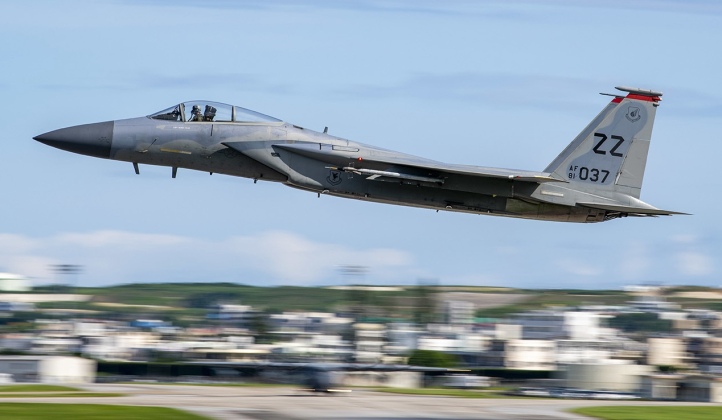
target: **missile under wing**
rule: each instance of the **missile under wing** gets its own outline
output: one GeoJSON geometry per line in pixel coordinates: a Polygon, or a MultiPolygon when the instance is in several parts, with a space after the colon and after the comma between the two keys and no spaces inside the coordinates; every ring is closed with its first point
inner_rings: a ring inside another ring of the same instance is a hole
{"type": "Polygon", "coordinates": [[[617,87],[623,94],[610,95],[613,99],[543,171],[516,170],[444,163],[389,150],[311,130],[241,107],[207,101],[188,101],[148,116],[69,127],[36,136],[36,140],[60,149],[91,156],[131,162],[137,174],[140,164],[169,166],[175,179],[178,168],[183,168],[276,182],[316,193],[363,200],[431,209],[565,222],[598,222],[628,216],[651,216],[684,214],[655,208],[639,199],[655,115],[663,93],[644,89],[617,87]]]}

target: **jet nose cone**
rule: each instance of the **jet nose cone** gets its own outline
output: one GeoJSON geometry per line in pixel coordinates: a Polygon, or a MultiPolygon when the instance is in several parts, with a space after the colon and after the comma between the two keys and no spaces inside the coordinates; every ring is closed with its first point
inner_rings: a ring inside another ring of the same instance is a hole
{"type": "Polygon", "coordinates": [[[114,121],[80,125],[52,131],[34,137],[35,140],[53,147],[72,152],[95,157],[106,158],[110,158],[110,153],[113,134],[114,121]]]}

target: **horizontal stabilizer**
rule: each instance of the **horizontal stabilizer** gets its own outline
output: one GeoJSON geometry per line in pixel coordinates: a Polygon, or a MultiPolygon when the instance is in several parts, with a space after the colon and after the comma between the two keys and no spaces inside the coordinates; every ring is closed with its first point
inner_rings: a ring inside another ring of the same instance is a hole
{"type": "Polygon", "coordinates": [[[617,86],[616,89],[622,91],[630,93],[644,96],[655,97],[660,97],[664,94],[661,92],[648,89],[643,89],[631,87],[623,86],[617,86]]]}
{"type": "Polygon", "coordinates": [[[648,208],[625,206],[605,204],[601,203],[588,203],[580,202],[576,205],[597,209],[628,214],[628,215],[639,216],[681,215],[690,215],[687,213],[652,208],[648,208]]]}

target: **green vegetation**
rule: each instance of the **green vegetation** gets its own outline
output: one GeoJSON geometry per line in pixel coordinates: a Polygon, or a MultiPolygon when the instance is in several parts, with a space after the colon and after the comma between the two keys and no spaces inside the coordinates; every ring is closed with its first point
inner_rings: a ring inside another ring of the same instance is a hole
{"type": "Polygon", "coordinates": [[[93,420],[97,419],[112,420],[124,420],[129,419],[140,420],[161,418],[179,420],[208,420],[208,418],[192,414],[172,408],[154,407],[142,407],[86,404],[50,404],[28,403],[0,403],[0,418],[18,420],[43,420],[51,418],[82,420],[93,420]]]}
{"type": "Polygon", "coordinates": [[[611,420],[676,420],[680,419],[691,420],[716,420],[722,418],[722,407],[718,406],[610,406],[606,407],[592,407],[580,408],[572,410],[575,413],[602,419],[611,420]]]}
{"type": "Polygon", "coordinates": [[[628,314],[621,314],[614,317],[609,320],[609,326],[615,328],[628,332],[672,332],[672,321],[668,320],[659,319],[658,314],[652,313],[630,313],[628,314]]]}
{"type": "Polygon", "coordinates": [[[678,293],[691,292],[719,292],[719,289],[714,288],[705,286],[700,286],[688,285],[686,286],[680,286],[670,287],[662,289],[662,294],[668,296],[666,297],[672,296],[678,293]]]}
{"type": "MultiPolygon", "coordinates": [[[[56,313],[41,313],[42,317],[72,316],[75,310],[92,311],[94,317],[126,321],[141,318],[156,318],[171,322],[178,326],[197,325],[199,320],[206,323],[220,322],[205,319],[209,306],[218,303],[240,304],[249,305],[267,314],[279,313],[285,311],[311,311],[355,313],[363,319],[397,319],[407,321],[414,319],[419,304],[436,291],[436,287],[430,286],[421,287],[428,293],[419,295],[418,288],[405,290],[341,290],[326,288],[285,286],[281,287],[260,287],[226,283],[150,283],[146,284],[131,284],[99,288],[71,288],[60,286],[46,286],[35,289],[33,293],[75,293],[93,296],[88,302],[53,302],[37,304],[38,308],[56,313]]],[[[264,327],[256,323],[256,327],[264,327]]]]}
{"type": "Polygon", "coordinates": [[[0,385],[0,398],[25,398],[48,397],[56,397],[60,398],[69,397],[116,397],[125,395],[118,393],[107,393],[87,392],[81,389],[72,387],[54,385],[34,384],[23,384],[21,385],[0,385]]]}
{"type": "MultiPolygon", "coordinates": [[[[575,307],[587,305],[623,305],[635,299],[633,295],[617,290],[550,289],[544,290],[432,285],[408,286],[400,290],[365,290],[361,289],[343,290],[326,288],[285,286],[281,287],[261,287],[227,283],[148,283],[144,284],[130,284],[108,287],[70,287],[59,285],[39,287],[32,293],[76,293],[93,296],[88,302],[53,302],[37,304],[38,308],[48,310],[93,311],[95,317],[127,320],[148,317],[160,318],[180,326],[195,324],[200,320],[204,320],[209,306],[215,303],[245,304],[267,313],[279,313],[285,311],[316,311],[353,313],[366,319],[396,319],[424,323],[435,320],[436,293],[455,292],[510,294],[527,294],[526,298],[511,304],[477,310],[476,316],[482,318],[501,318],[525,311],[556,307],[575,307]]],[[[712,295],[708,298],[697,299],[677,296],[679,292],[711,292],[720,290],[695,286],[664,289],[664,298],[670,302],[682,304],[686,308],[705,308],[722,310],[720,299],[712,295]]],[[[32,328],[32,321],[37,318],[58,316],[47,313],[18,313],[11,319],[0,320],[6,331],[24,331],[32,328]]]]}
{"type": "Polygon", "coordinates": [[[454,355],[444,352],[429,350],[414,350],[411,354],[408,360],[408,364],[416,366],[447,368],[452,368],[458,366],[458,360],[454,355]]]}
{"type": "MultiPolygon", "coordinates": [[[[350,291],[323,288],[286,286],[278,287],[259,287],[226,283],[149,283],[147,284],[131,284],[100,288],[73,288],[73,293],[93,295],[92,301],[85,303],[67,303],[68,308],[109,310],[102,303],[130,305],[142,305],[146,307],[129,307],[128,311],[139,312],[188,309],[205,309],[216,302],[246,304],[271,312],[281,312],[287,310],[332,311],[348,303],[350,291]]],[[[394,298],[403,296],[408,293],[401,291],[370,291],[368,300],[371,305],[393,308],[396,303],[394,298]]],[[[35,292],[57,293],[57,286],[36,288],[35,292]]],[[[113,306],[113,311],[121,310],[122,306],[113,306]]],[[[49,304],[49,307],[57,307],[57,304],[49,304]]]]}
{"type": "Polygon", "coordinates": [[[555,307],[574,307],[586,305],[622,305],[634,299],[624,291],[602,290],[573,290],[575,289],[563,290],[513,290],[517,293],[527,293],[531,296],[524,301],[509,305],[501,306],[493,308],[481,309],[476,312],[476,317],[491,318],[500,318],[527,311],[555,307]]]}
{"type": "Polygon", "coordinates": [[[120,397],[126,395],[119,393],[104,393],[82,392],[54,392],[49,393],[8,393],[0,394],[0,399],[5,398],[60,398],[83,397],[120,397]]]}
{"type": "Polygon", "coordinates": [[[0,393],[9,392],[82,392],[82,390],[77,388],[64,386],[53,385],[33,384],[27,385],[0,385],[0,393]]]}
{"type": "Polygon", "coordinates": [[[151,283],[147,284],[132,284],[101,288],[88,288],[76,289],[77,293],[94,295],[93,303],[120,303],[130,305],[140,305],[163,306],[175,308],[206,308],[210,305],[218,302],[241,303],[258,307],[276,309],[280,311],[288,309],[319,310],[326,310],[343,299],[344,292],[337,290],[286,286],[270,288],[249,286],[226,283],[151,283]]]}

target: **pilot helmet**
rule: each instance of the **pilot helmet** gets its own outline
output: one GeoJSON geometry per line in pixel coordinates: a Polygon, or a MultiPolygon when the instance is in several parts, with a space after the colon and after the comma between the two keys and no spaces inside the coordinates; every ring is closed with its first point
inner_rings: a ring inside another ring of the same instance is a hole
{"type": "Polygon", "coordinates": [[[193,105],[192,110],[192,114],[201,113],[201,110],[199,105],[193,105]]]}

